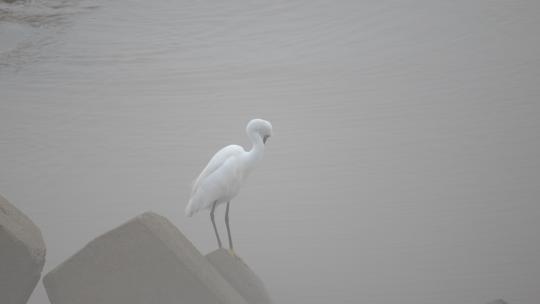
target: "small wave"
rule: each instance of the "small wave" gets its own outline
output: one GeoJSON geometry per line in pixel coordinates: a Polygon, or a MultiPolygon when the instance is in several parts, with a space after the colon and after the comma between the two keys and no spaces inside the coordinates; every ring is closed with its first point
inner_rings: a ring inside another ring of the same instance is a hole
{"type": "Polygon", "coordinates": [[[33,59],[39,52],[39,47],[47,44],[61,28],[69,24],[73,16],[98,7],[93,1],[92,3],[82,0],[42,0],[38,1],[26,0],[0,0],[0,68],[10,66],[20,66],[21,64],[33,59]]]}

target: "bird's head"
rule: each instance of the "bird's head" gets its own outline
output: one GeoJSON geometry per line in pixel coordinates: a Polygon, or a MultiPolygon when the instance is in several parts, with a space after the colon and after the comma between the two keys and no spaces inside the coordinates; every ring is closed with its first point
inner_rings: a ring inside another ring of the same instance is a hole
{"type": "Polygon", "coordinates": [[[246,132],[249,134],[256,134],[262,138],[264,145],[268,139],[272,134],[272,127],[271,123],[265,120],[261,119],[252,119],[248,124],[246,128],[246,132]]]}

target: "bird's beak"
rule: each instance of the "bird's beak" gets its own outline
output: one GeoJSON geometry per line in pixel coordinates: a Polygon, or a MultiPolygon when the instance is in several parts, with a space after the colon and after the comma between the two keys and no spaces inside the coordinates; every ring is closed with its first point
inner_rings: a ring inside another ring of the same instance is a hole
{"type": "Polygon", "coordinates": [[[263,143],[266,144],[267,139],[271,136],[268,135],[265,135],[263,138],[263,143]]]}

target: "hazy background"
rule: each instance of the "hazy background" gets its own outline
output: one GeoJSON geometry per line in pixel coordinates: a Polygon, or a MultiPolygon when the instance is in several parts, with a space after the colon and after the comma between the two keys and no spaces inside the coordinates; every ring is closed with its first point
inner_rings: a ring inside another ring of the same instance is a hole
{"type": "MultiPolygon", "coordinates": [[[[204,254],[217,247],[207,213],[188,219],[183,216],[190,183],[217,149],[230,143],[249,144],[243,129],[250,118],[260,117],[271,121],[275,128],[264,159],[231,207],[231,223],[238,254],[262,277],[277,303],[392,303],[429,304],[482,303],[502,297],[512,304],[540,302],[540,17],[540,1],[247,1],[123,0],[71,1],[37,0],[13,4],[0,3],[0,192],[32,218],[42,230],[48,249],[45,274],[96,236],[149,209],[169,217],[204,254]]],[[[41,282],[29,303],[48,304],[41,282]]],[[[226,237],[220,208],[218,215],[222,236],[226,237]]]]}

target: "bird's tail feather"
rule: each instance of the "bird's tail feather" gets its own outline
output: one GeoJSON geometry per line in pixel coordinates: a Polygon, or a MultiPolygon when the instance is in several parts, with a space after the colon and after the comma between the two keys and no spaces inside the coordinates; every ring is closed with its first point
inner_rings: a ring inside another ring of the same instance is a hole
{"type": "Polygon", "coordinates": [[[197,210],[196,211],[195,205],[193,201],[193,199],[190,199],[187,205],[185,210],[185,214],[187,217],[191,217],[197,210]]]}

